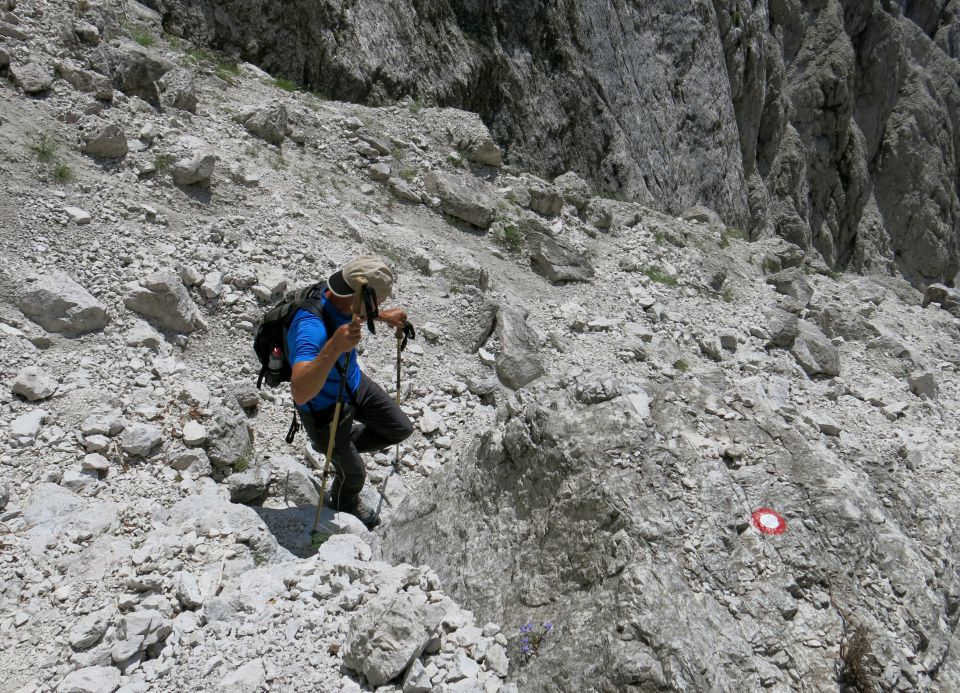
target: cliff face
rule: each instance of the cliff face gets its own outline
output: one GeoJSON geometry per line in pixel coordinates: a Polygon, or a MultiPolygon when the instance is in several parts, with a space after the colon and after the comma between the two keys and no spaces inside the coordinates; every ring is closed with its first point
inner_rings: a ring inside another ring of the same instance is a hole
{"type": "Polygon", "coordinates": [[[750,229],[754,238],[776,234],[820,252],[829,265],[874,271],[900,270],[914,282],[953,280],[960,267],[957,145],[960,131],[957,1],[726,0],[630,3],[626,2],[479,3],[468,0],[336,1],[273,3],[262,0],[199,1],[151,0],[170,32],[216,46],[331,97],[377,104],[407,96],[479,112],[508,153],[508,161],[548,176],[575,169],[607,194],[657,205],[675,212],[698,202],[714,207],[729,225],[750,229]]]}

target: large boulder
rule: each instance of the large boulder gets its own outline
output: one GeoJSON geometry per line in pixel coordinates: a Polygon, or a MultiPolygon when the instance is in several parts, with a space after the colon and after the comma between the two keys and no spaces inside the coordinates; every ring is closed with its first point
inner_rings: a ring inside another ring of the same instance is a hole
{"type": "Polygon", "coordinates": [[[236,471],[228,476],[225,482],[229,491],[231,501],[237,503],[255,503],[263,500],[267,493],[270,484],[271,474],[270,467],[257,458],[250,462],[240,471],[236,471]]]}
{"type": "Polygon", "coordinates": [[[443,607],[429,603],[424,595],[403,592],[394,595],[382,596],[371,598],[351,620],[343,650],[344,665],[363,675],[371,686],[376,687],[386,684],[401,675],[413,661],[419,657],[440,624],[444,613],[443,607]]]}
{"type": "Polygon", "coordinates": [[[809,376],[819,375],[836,376],[840,375],[840,358],[839,351],[821,331],[811,323],[801,320],[799,324],[799,333],[791,348],[791,352],[798,363],[809,376]]]}
{"type": "Polygon", "coordinates": [[[533,269],[538,273],[554,283],[573,282],[589,282],[596,273],[585,256],[566,244],[550,237],[545,234],[535,234],[531,240],[531,261],[533,269]]]}
{"type": "Polygon", "coordinates": [[[177,68],[165,73],[159,81],[159,85],[161,92],[161,101],[163,105],[192,113],[196,113],[198,101],[192,71],[182,68],[177,68]]]}
{"type": "Polygon", "coordinates": [[[12,387],[12,392],[30,401],[36,401],[49,398],[57,391],[58,382],[39,366],[32,365],[19,370],[12,387]]]}
{"type": "Polygon", "coordinates": [[[201,150],[187,154],[176,160],[170,168],[171,177],[175,184],[186,186],[195,186],[201,188],[208,188],[216,163],[216,157],[211,151],[201,150]]]}
{"type": "Polygon", "coordinates": [[[243,125],[248,132],[275,145],[280,145],[290,132],[286,107],[279,100],[265,105],[247,107],[235,116],[235,121],[243,125]]]}
{"type": "Polygon", "coordinates": [[[198,329],[206,329],[207,326],[196,305],[190,297],[180,278],[171,271],[159,271],[143,278],[139,285],[134,285],[124,300],[124,306],[140,314],[157,327],[178,332],[192,332],[198,329]]]}
{"type": "Polygon", "coordinates": [[[158,80],[169,71],[174,69],[175,65],[161,56],[151,48],[142,46],[132,41],[122,39],[106,47],[106,58],[115,88],[129,95],[140,97],[155,106],[160,107],[160,93],[158,80]]]}
{"type": "Polygon", "coordinates": [[[208,441],[206,451],[210,461],[216,469],[222,472],[237,470],[242,471],[253,459],[252,432],[243,413],[227,407],[217,407],[206,424],[208,441]]]}
{"type": "Polygon", "coordinates": [[[766,277],[766,283],[771,284],[778,293],[791,297],[801,306],[807,306],[813,294],[813,288],[800,268],[792,267],[766,277]]]}
{"type": "Polygon", "coordinates": [[[575,172],[569,171],[553,179],[553,185],[563,197],[566,202],[574,206],[578,211],[583,211],[591,200],[592,194],[589,184],[575,172]]]}
{"type": "Polygon", "coordinates": [[[537,178],[529,177],[525,185],[527,194],[529,198],[528,207],[539,214],[549,217],[558,216],[562,208],[564,199],[559,190],[547,182],[537,178]]]}
{"type": "Polygon", "coordinates": [[[56,73],[74,88],[82,92],[91,93],[98,99],[104,101],[110,101],[113,97],[113,87],[111,79],[96,72],[77,67],[65,61],[56,63],[56,73]]]}
{"type": "Polygon", "coordinates": [[[128,152],[128,142],[122,128],[117,124],[108,122],[96,117],[84,119],[80,125],[80,135],[82,143],[81,149],[83,153],[93,157],[112,159],[124,157],[128,152]]]}
{"type": "Polygon", "coordinates": [[[956,317],[960,318],[960,290],[954,288],[950,288],[942,284],[930,284],[926,289],[922,302],[922,306],[926,307],[932,303],[939,305],[942,309],[946,310],[956,317]]]}
{"type": "Polygon", "coordinates": [[[827,337],[841,337],[847,341],[864,341],[880,335],[880,330],[857,313],[844,309],[839,306],[826,306],[815,316],[815,320],[827,337]]]}
{"type": "Polygon", "coordinates": [[[496,373],[502,383],[513,389],[519,389],[540,377],[545,373],[543,362],[539,354],[542,343],[541,337],[526,323],[527,312],[501,307],[496,315],[496,334],[500,347],[496,357],[496,373]]]}
{"type": "Polygon", "coordinates": [[[496,217],[496,202],[490,185],[470,175],[457,176],[434,170],[425,177],[424,184],[428,193],[440,199],[443,212],[480,228],[487,229],[496,217]]]}
{"type": "Polygon", "coordinates": [[[61,333],[66,336],[73,337],[100,330],[107,325],[110,319],[103,304],[95,298],[85,289],[60,270],[52,270],[42,276],[28,278],[17,297],[17,305],[21,312],[49,332],[61,333]]]}
{"type": "Polygon", "coordinates": [[[53,81],[48,69],[36,62],[30,62],[22,65],[18,64],[11,64],[9,67],[10,76],[13,82],[23,90],[26,94],[41,94],[50,90],[53,81]]]}

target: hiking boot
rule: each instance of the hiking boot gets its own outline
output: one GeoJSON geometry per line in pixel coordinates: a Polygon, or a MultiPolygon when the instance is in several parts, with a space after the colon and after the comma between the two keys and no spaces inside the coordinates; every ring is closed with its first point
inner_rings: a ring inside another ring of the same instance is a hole
{"type": "Polygon", "coordinates": [[[339,503],[335,500],[336,496],[331,495],[326,505],[339,512],[344,512],[353,515],[359,519],[368,529],[372,529],[380,524],[380,518],[375,508],[370,506],[358,497],[350,499],[341,499],[339,503]]]}
{"type": "Polygon", "coordinates": [[[358,501],[353,507],[345,510],[359,519],[367,528],[371,530],[380,524],[381,521],[376,509],[369,506],[362,501],[358,501]]]}

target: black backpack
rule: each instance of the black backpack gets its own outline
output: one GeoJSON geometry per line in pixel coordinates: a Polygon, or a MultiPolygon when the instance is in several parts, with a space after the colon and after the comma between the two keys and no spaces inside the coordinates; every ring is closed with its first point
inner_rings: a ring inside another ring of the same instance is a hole
{"type": "MultiPolygon", "coordinates": [[[[254,340],[254,349],[261,364],[261,368],[257,380],[257,389],[261,388],[264,380],[269,387],[275,387],[291,380],[292,369],[287,352],[287,334],[291,321],[298,310],[303,309],[322,319],[329,335],[336,329],[329,321],[322,308],[321,299],[326,288],[326,282],[320,282],[286,294],[279,304],[265,313],[258,326],[254,340]],[[271,355],[276,347],[281,351],[282,359],[278,368],[270,368],[271,355]]],[[[286,437],[287,442],[291,444],[300,426],[297,417],[297,411],[295,407],[291,426],[286,437]]],[[[336,368],[341,377],[346,377],[343,366],[337,361],[336,368]]],[[[354,394],[347,389],[352,400],[354,394]]]]}

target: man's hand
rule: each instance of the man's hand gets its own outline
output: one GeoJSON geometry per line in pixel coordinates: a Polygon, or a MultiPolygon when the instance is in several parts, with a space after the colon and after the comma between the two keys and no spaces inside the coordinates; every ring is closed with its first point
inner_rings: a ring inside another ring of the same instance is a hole
{"type": "Polygon", "coordinates": [[[405,311],[400,308],[393,308],[389,309],[381,309],[378,315],[378,319],[395,328],[402,328],[407,320],[407,315],[405,311]]]}
{"type": "Polygon", "coordinates": [[[358,345],[361,340],[362,334],[362,323],[360,318],[356,316],[351,323],[344,325],[336,329],[329,342],[331,349],[338,355],[352,350],[358,345]]]}

